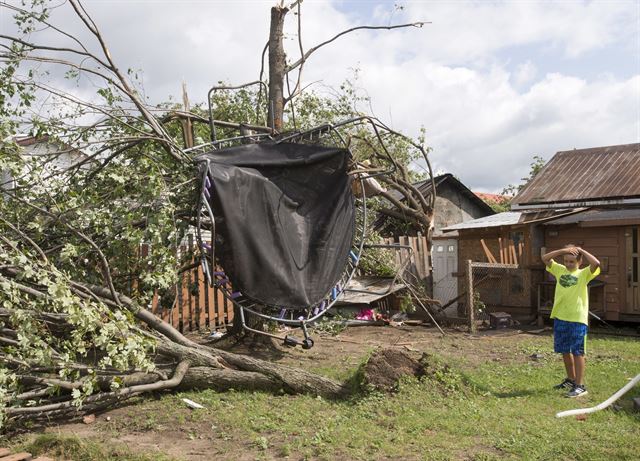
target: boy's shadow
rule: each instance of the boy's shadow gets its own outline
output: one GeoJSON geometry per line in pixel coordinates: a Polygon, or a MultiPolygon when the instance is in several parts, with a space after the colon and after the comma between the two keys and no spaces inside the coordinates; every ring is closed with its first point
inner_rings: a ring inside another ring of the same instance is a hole
{"type": "Polygon", "coordinates": [[[494,392],[490,390],[487,390],[490,394],[498,398],[510,398],[528,396],[536,395],[545,393],[549,393],[547,391],[539,390],[533,390],[530,389],[526,390],[514,390],[510,392],[494,392]]]}
{"type": "Polygon", "coordinates": [[[529,388],[523,389],[514,389],[510,391],[506,392],[498,392],[493,389],[489,386],[477,383],[472,379],[465,375],[465,381],[479,391],[484,394],[488,394],[495,397],[500,398],[511,398],[529,396],[548,394],[549,390],[540,388],[536,389],[529,388]]]}

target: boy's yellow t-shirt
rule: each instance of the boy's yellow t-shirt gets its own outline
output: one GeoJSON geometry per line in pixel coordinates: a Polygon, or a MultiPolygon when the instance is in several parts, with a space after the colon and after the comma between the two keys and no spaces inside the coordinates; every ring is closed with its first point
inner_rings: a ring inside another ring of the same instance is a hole
{"type": "Polygon", "coordinates": [[[589,308],[587,283],[600,274],[599,266],[593,274],[589,266],[571,272],[563,265],[552,260],[551,266],[545,268],[557,279],[553,308],[550,317],[566,321],[581,323],[588,325],[588,310],[589,308]]]}

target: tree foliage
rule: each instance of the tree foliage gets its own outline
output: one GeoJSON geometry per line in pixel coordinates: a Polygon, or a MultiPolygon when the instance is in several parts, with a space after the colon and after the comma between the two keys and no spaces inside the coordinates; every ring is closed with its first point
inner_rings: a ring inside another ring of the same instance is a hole
{"type": "Polygon", "coordinates": [[[507,195],[513,197],[523,190],[530,181],[541,171],[544,166],[546,162],[543,157],[538,155],[534,155],[530,166],[529,174],[525,177],[521,178],[521,183],[517,185],[510,184],[503,189],[502,194],[507,195]]]}
{"type": "Polygon", "coordinates": [[[521,178],[521,183],[517,185],[510,184],[502,189],[502,198],[495,200],[486,200],[486,203],[497,213],[505,212],[511,210],[511,200],[525,188],[530,182],[543,168],[546,162],[541,156],[534,155],[533,160],[530,164],[530,170],[528,176],[521,178]]]}

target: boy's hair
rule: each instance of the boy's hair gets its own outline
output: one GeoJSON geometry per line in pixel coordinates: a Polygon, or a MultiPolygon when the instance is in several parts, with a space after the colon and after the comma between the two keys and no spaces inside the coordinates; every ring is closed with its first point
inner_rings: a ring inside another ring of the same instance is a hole
{"type": "MultiPolygon", "coordinates": [[[[577,245],[571,243],[564,245],[563,249],[564,248],[568,248],[577,247],[577,245]]],[[[578,254],[576,257],[577,261],[581,261],[582,259],[582,255],[583,254],[579,253],[578,254]]]]}

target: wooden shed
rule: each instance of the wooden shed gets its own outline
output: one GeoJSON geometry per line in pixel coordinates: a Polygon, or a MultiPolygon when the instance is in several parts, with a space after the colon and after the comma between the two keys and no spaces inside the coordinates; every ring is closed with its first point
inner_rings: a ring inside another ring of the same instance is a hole
{"type": "MultiPolygon", "coordinates": [[[[590,310],[605,319],[640,322],[640,144],[623,145],[558,152],[533,180],[512,201],[512,211],[451,226],[443,230],[458,233],[460,268],[465,260],[487,262],[493,258],[502,262],[518,264],[518,271],[513,271],[500,285],[500,289],[488,289],[489,294],[482,294],[494,307],[517,315],[544,316],[550,313],[555,285],[552,277],[546,272],[540,255],[570,243],[586,248],[600,259],[603,268],[600,276],[590,284],[590,310]],[[512,251],[504,246],[515,249],[515,258],[512,251]]],[[[459,289],[465,289],[460,276],[459,289]]]]}
{"type": "MultiPolygon", "coordinates": [[[[537,286],[543,279],[543,266],[540,257],[540,249],[543,245],[541,229],[537,221],[527,224],[522,212],[505,212],[491,216],[448,227],[445,231],[456,231],[458,235],[458,267],[465,268],[465,261],[484,262],[518,265],[518,269],[511,270],[506,273],[496,273],[499,283],[486,284],[476,287],[481,299],[491,309],[505,311],[520,316],[532,316],[536,314],[537,286]]],[[[463,293],[467,290],[464,269],[455,273],[457,280],[457,293],[463,293]]],[[[467,308],[461,303],[458,308],[460,315],[467,308]]]]}
{"type": "MultiPolygon", "coordinates": [[[[426,245],[422,245],[422,249],[418,248],[416,252],[416,259],[427,261],[424,282],[428,293],[439,299],[453,297],[458,294],[457,279],[453,274],[457,271],[458,253],[456,233],[444,233],[443,228],[477,218],[486,217],[495,213],[492,208],[461,182],[451,174],[442,174],[434,178],[436,193],[431,248],[426,245]]],[[[415,237],[416,230],[404,226],[400,231],[388,217],[380,215],[374,224],[374,228],[389,239],[406,244],[416,238],[425,239],[420,236],[415,237]]],[[[414,184],[426,198],[432,194],[432,181],[422,181],[414,184]]],[[[454,302],[452,309],[457,308],[454,302]]]]}
{"type": "MultiPolygon", "coordinates": [[[[603,313],[608,320],[640,321],[639,257],[640,237],[640,207],[601,210],[595,209],[549,222],[543,226],[546,249],[558,248],[569,242],[583,247],[598,257],[601,262],[601,275],[596,279],[602,283],[601,289],[592,289],[590,293],[590,309],[603,313]]],[[[547,297],[541,300],[540,313],[547,313],[551,304],[547,297]]]]}

